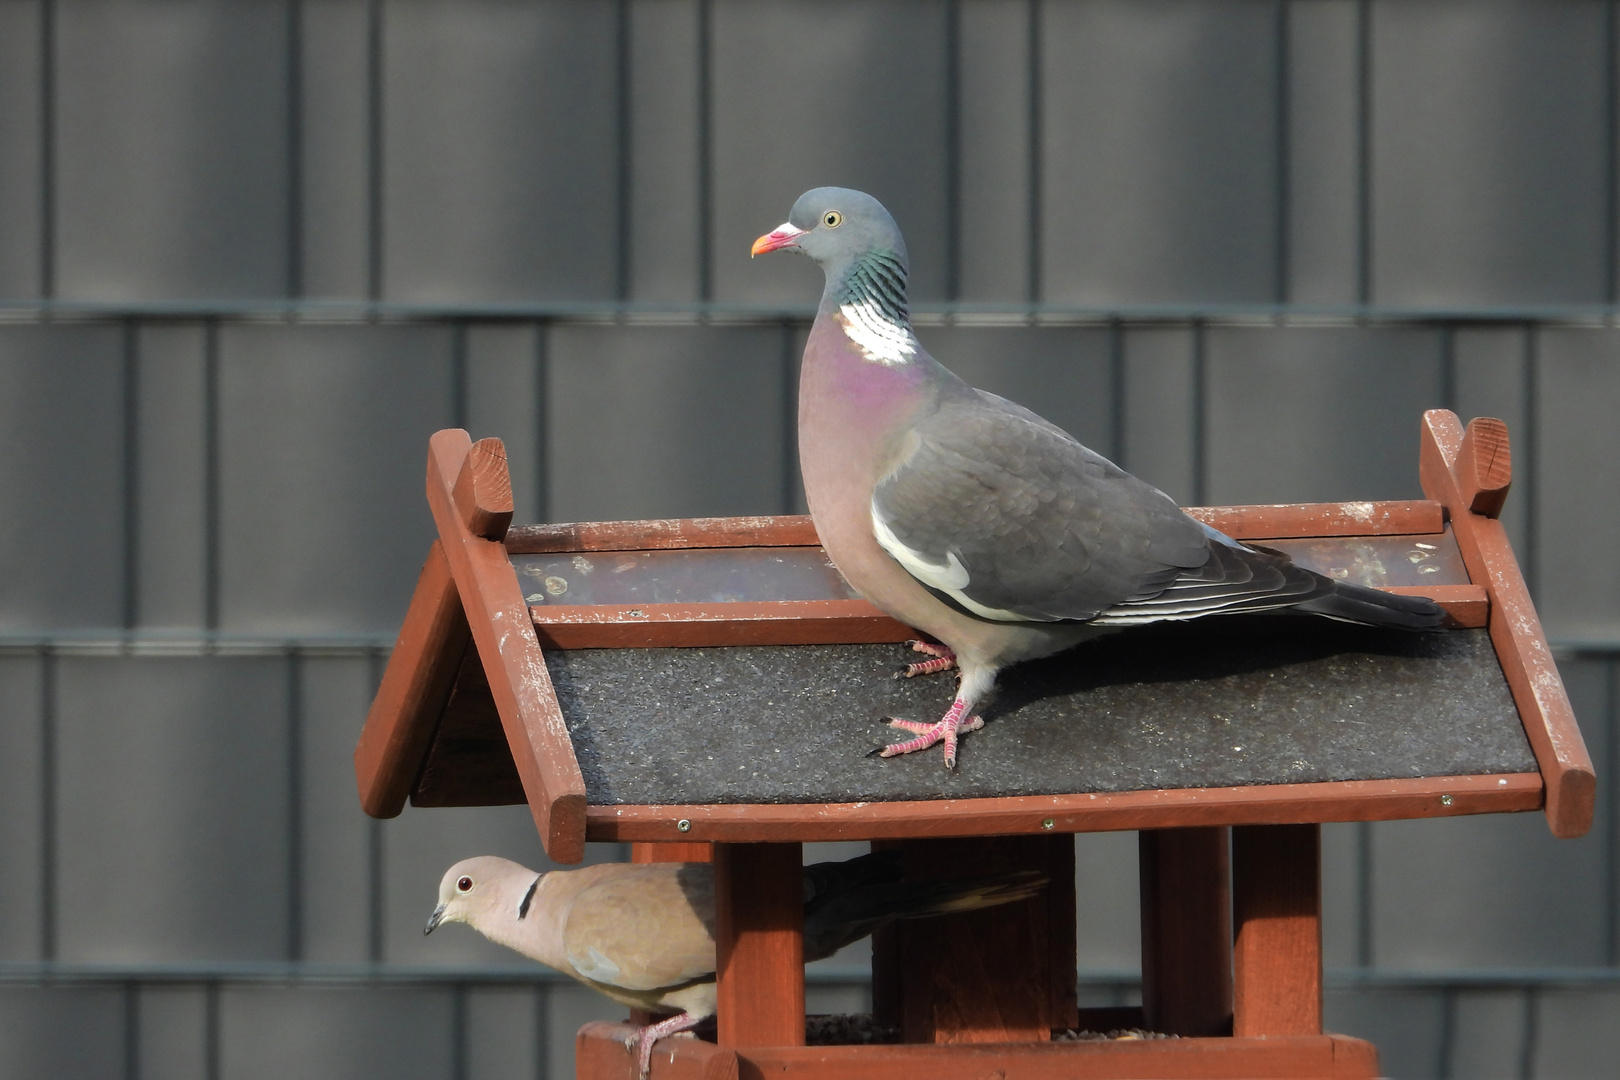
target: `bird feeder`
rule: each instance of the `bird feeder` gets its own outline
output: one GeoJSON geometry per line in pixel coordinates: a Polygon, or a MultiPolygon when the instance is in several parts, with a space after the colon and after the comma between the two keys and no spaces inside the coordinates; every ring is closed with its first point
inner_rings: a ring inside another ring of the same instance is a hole
{"type": "MultiPolygon", "coordinates": [[[[1398,633],[1287,615],[1231,616],[1131,630],[1004,672],[984,729],[965,738],[959,770],[943,771],[935,754],[878,760],[883,716],[934,714],[950,686],[890,677],[912,632],[851,593],[827,561],[808,517],[728,518],[515,527],[503,445],[448,429],[431,438],[426,492],[438,530],[354,757],[363,809],[380,818],[420,807],[527,803],[552,860],[579,862],[586,841],[631,842],[637,860],[713,858],[717,868],[718,1040],[666,1039],[654,1051],[653,1078],[777,1075],[800,1077],[1374,1077],[1379,1071],[1371,1043],[1322,1032],[1320,824],[1543,810],[1556,837],[1582,836],[1593,818],[1595,774],[1499,517],[1512,473],[1505,425],[1434,410],[1421,429],[1422,500],[1196,508],[1190,514],[1239,540],[1272,548],[1323,574],[1435,599],[1449,615],[1441,633],[1398,633]],[[806,1045],[799,871],[802,842],[837,840],[901,846],[908,876],[923,878],[1038,867],[1051,878],[1042,898],[884,931],[874,942],[873,1008],[901,1041],[866,1045],[806,1045]],[[1073,832],[1140,830],[1144,1005],[1125,1009],[1076,1009],[1073,832]],[[1053,1033],[1141,1027],[1176,1039],[1061,1041],[1053,1033]]],[[[582,1028],[575,1056],[580,1077],[628,1077],[636,1068],[616,1024],[582,1028]]]]}

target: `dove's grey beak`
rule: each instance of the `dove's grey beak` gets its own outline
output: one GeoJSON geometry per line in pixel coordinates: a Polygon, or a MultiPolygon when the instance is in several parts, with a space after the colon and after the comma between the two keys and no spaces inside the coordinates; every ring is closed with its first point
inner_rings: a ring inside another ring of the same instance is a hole
{"type": "Polygon", "coordinates": [[[439,925],[442,920],[447,907],[447,903],[441,903],[435,909],[428,920],[424,930],[424,935],[430,934],[439,925]]]}

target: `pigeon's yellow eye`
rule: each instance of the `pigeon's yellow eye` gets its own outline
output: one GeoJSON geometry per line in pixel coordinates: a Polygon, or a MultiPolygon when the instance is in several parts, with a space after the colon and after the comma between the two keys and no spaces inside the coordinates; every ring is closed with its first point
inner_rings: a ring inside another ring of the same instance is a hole
{"type": "Polygon", "coordinates": [[[829,228],[836,228],[843,222],[843,215],[835,210],[830,210],[824,214],[822,221],[825,226],[829,228]]]}
{"type": "Polygon", "coordinates": [[[457,881],[456,886],[459,891],[464,893],[469,891],[473,888],[474,882],[470,877],[464,876],[457,881]]]}

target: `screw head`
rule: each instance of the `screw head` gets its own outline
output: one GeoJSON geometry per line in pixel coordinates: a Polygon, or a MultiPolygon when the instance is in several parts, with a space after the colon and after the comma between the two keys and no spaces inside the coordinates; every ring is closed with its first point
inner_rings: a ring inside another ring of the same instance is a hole
{"type": "Polygon", "coordinates": [[[1445,806],[1450,806],[1453,802],[1453,796],[1447,794],[1441,796],[1441,804],[1445,806]]]}
{"type": "Polygon", "coordinates": [[[676,824],[677,830],[682,833],[689,832],[691,828],[691,822],[687,819],[680,819],[676,824]]]}
{"type": "Polygon", "coordinates": [[[1041,826],[1044,829],[1049,830],[1054,828],[1055,824],[1055,819],[1051,818],[1047,818],[1042,821],[1041,826]]]}

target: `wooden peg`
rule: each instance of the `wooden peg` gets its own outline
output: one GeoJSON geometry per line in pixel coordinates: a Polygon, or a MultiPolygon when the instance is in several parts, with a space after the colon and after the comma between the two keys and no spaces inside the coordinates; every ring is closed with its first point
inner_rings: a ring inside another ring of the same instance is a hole
{"type": "Polygon", "coordinates": [[[1489,417],[1478,417],[1468,423],[1454,467],[1462,496],[1473,512],[1491,518],[1500,516],[1512,479],[1511,454],[1507,427],[1504,421],[1489,417]]]}
{"type": "Polygon", "coordinates": [[[497,438],[487,438],[472,444],[453,487],[453,499],[457,512],[474,535],[498,542],[504,538],[512,520],[514,507],[506,453],[502,441],[497,438]]]}

